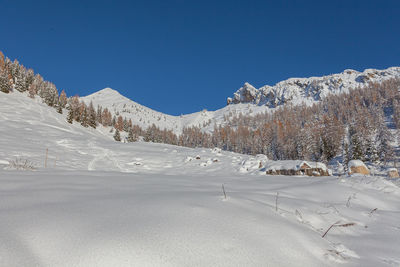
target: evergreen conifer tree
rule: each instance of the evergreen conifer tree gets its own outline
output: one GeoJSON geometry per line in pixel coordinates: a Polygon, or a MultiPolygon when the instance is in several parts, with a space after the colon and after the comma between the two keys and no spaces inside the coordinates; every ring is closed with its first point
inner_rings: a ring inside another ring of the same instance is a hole
{"type": "Polygon", "coordinates": [[[114,136],[113,136],[115,141],[116,141],[120,142],[121,140],[121,138],[120,133],[118,129],[116,129],[114,136]]]}
{"type": "Polygon", "coordinates": [[[102,112],[102,107],[98,105],[97,107],[96,116],[96,121],[101,124],[103,123],[102,115],[103,111],[102,112]]]}
{"type": "Polygon", "coordinates": [[[393,136],[389,130],[383,122],[378,130],[377,138],[379,143],[378,144],[378,153],[380,161],[385,163],[384,164],[386,165],[388,161],[392,160],[394,156],[394,150],[391,144],[393,140],[393,136]]]}
{"type": "Polygon", "coordinates": [[[89,126],[88,121],[88,114],[86,106],[83,109],[83,110],[80,121],[82,126],[87,127],[89,126]]]}
{"type": "Polygon", "coordinates": [[[23,89],[28,90],[29,88],[32,84],[34,80],[34,71],[32,69],[28,69],[26,72],[25,77],[25,88],[23,89]]]}
{"type": "Polygon", "coordinates": [[[62,108],[60,104],[58,104],[57,107],[57,112],[61,114],[63,114],[63,112],[62,108]]]}
{"type": "Polygon", "coordinates": [[[4,70],[0,70],[0,91],[4,93],[9,93],[11,88],[10,84],[9,83],[8,76],[4,70]]]}
{"type": "Polygon", "coordinates": [[[96,112],[92,103],[93,102],[91,102],[88,108],[88,125],[93,128],[96,128],[97,125],[96,120],[96,112]]]}
{"type": "Polygon", "coordinates": [[[357,134],[353,134],[351,137],[350,149],[351,155],[351,159],[353,159],[364,160],[364,156],[361,143],[359,138],[357,134]]]}
{"type": "Polygon", "coordinates": [[[27,90],[26,83],[26,78],[23,71],[18,71],[17,74],[17,76],[15,80],[15,89],[21,92],[23,92],[27,90]]]}
{"type": "Polygon", "coordinates": [[[370,163],[376,163],[379,159],[379,157],[377,149],[375,143],[370,139],[372,138],[368,138],[367,140],[367,144],[366,157],[370,163]]]}
{"type": "Polygon", "coordinates": [[[74,117],[72,109],[69,109],[69,111],[67,117],[67,122],[71,124],[73,123],[73,119],[74,117]]]}
{"type": "Polygon", "coordinates": [[[131,129],[130,127],[127,139],[128,142],[136,142],[137,140],[137,139],[134,135],[132,127],[131,129]]]}

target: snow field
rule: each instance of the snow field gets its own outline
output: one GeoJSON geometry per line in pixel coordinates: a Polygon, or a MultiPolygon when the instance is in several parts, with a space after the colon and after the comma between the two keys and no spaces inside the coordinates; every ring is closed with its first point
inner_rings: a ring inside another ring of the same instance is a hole
{"type": "Polygon", "coordinates": [[[136,173],[40,170],[35,172],[7,171],[2,170],[0,174],[2,187],[0,210],[2,217],[0,237],[3,241],[0,251],[0,264],[6,266],[36,265],[43,266],[189,266],[266,266],[299,266],[328,266],[343,263],[353,266],[380,266],[386,262],[398,262],[400,230],[398,223],[400,217],[398,209],[399,188],[381,178],[363,178],[352,180],[329,177],[318,179],[305,177],[227,176],[222,173],[214,177],[202,174],[184,175],[144,174],[136,173]],[[321,237],[327,228],[335,222],[356,224],[347,228],[333,228],[325,238],[321,237]],[[221,187],[223,183],[228,199],[223,196],[221,187]]]}

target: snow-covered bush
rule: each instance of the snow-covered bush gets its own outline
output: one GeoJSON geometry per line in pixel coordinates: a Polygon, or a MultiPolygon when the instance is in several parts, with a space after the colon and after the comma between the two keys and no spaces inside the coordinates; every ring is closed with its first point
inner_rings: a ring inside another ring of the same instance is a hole
{"type": "Polygon", "coordinates": [[[16,158],[15,160],[11,161],[7,169],[18,170],[27,170],[32,171],[37,169],[35,165],[30,161],[28,159],[16,158]]]}

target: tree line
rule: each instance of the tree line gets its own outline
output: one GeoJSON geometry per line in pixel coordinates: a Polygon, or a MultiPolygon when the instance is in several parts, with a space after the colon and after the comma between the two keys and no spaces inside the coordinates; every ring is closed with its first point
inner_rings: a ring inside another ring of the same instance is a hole
{"type": "Polygon", "coordinates": [[[311,106],[304,105],[286,105],[277,109],[273,112],[267,112],[251,116],[239,114],[227,117],[223,125],[215,125],[212,134],[204,133],[198,128],[185,129],[179,140],[183,140],[181,145],[193,147],[199,146],[216,147],[236,152],[250,154],[264,154],[273,160],[300,159],[328,162],[340,155],[345,164],[352,159],[358,159],[375,163],[386,163],[393,160],[395,155],[394,142],[399,140],[400,116],[400,80],[393,79],[378,83],[369,84],[367,87],[350,89],[348,93],[337,95],[331,95],[311,106]]]}

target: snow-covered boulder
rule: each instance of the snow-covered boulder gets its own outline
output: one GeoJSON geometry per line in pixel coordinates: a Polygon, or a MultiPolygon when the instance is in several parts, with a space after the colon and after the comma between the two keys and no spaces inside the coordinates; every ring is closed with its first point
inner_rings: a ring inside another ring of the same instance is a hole
{"type": "Polygon", "coordinates": [[[390,168],[389,170],[388,168],[387,175],[390,178],[398,178],[400,177],[397,169],[395,168],[390,168]]]}
{"type": "Polygon", "coordinates": [[[195,159],[193,157],[187,156],[184,161],[185,162],[189,162],[195,159]]]}
{"type": "Polygon", "coordinates": [[[353,174],[357,173],[365,175],[369,175],[370,173],[370,172],[366,165],[360,160],[350,160],[348,164],[349,174],[353,174]]]}
{"type": "Polygon", "coordinates": [[[265,168],[266,174],[275,175],[298,175],[319,176],[331,176],[329,170],[324,163],[318,162],[313,162],[298,160],[283,160],[281,161],[268,161],[265,168]]]}
{"type": "Polygon", "coordinates": [[[222,150],[219,148],[216,147],[212,149],[211,152],[215,154],[221,154],[222,150]]]}

